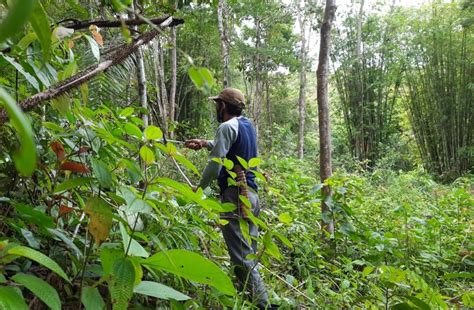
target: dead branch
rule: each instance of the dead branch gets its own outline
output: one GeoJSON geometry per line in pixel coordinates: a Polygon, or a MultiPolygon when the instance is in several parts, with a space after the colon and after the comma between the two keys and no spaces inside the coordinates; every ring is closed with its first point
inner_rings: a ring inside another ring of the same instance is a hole
{"type": "MultiPolygon", "coordinates": [[[[68,23],[65,23],[61,26],[68,28],[76,30],[83,29],[88,29],[90,25],[94,25],[100,28],[108,28],[121,27],[123,23],[128,26],[136,26],[146,24],[150,22],[156,25],[160,25],[167,20],[171,16],[165,16],[163,17],[155,18],[148,21],[141,19],[134,19],[112,20],[98,20],[86,21],[68,20],[68,23]]],[[[183,19],[175,18],[173,17],[171,21],[167,26],[172,27],[185,23],[183,19]]]]}

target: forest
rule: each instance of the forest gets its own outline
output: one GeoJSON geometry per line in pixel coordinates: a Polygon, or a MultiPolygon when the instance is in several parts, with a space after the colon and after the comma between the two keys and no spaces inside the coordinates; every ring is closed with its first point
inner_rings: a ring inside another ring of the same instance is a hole
{"type": "Polygon", "coordinates": [[[54,309],[474,309],[474,0],[0,0],[0,310],[54,309]],[[258,155],[234,156],[234,146],[244,139],[242,124],[247,118],[258,155]],[[236,128],[238,136],[222,156],[213,156],[224,128],[236,128]],[[239,89],[246,99],[236,102],[244,115],[232,114],[224,92],[239,89]],[[225,188],[213,181],[209,187],[199,186],[208,175],[210,166],[226,176],[225,188]],[[232,242],[248,247],[251,254],[240,253],[247,267],[241,269],[231,250],[232,242]],[[265,300],[255,298],[254,274],[262,284],[265,300]],[[237,189],[235,201],[224,200],[227,189],[237,189]],[[230,228],[240,239],[227,239],[230,228]]]}

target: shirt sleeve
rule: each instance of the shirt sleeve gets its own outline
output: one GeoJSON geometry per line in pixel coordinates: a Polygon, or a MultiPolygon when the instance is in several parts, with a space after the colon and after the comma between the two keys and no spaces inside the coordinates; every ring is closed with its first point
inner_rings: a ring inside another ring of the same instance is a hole
{"type": "Polygon", "coordinates": [[[199,186],[204,189],[209,186],[212,180],[216,179],[219,173],[221,166],[220,164],[212,160],[214,158],[224,158],[227,154],[230,148],[237,138],[238,131],[238,127],[233,125],[231,122],[225,122],[219,126],[216,135],[215,139],[212,141],[208,141],[207,147],[212,149],[211,150],[206,168],[203,171],[199,186]]]}

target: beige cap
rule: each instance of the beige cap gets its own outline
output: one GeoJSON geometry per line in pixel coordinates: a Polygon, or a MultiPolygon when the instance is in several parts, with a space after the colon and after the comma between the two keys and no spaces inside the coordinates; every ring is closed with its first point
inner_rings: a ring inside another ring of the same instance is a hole
{"type": "Polygon", "coordinates": [[[214,100],[221,100],[227,103],[243,108],[245,108],[245,99],[243,93],[239,90],[235,88],[226,88],[222,90],[218,96],[209,97],[209,99],[214,100]]]}

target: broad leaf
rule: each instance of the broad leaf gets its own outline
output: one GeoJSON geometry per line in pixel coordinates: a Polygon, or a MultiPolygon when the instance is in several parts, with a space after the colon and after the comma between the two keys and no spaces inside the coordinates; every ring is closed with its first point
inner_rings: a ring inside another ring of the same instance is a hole
{"type": "Polygon", "coordinates": [[[91,159],[91,164],[93,171],[94,176],[96,177],[100,185],[105,188],[111,188],[112,186],[112,176],[107,165],[103,162],[97,159],[91,159]]]}
{"type": "Polygon", "coordinates": [[[149,125],[144,131],[145,138],[148,140],[152,140],[161,139],[163,136],[163,134],[160,128],[156,127],[157,126],[149,125]]]}
{"type": "Polygon", "coordinates": [[[40,91],[40,87],[37,79],[30,74],[30,73],[26,71],[20,63],[16,62],[14,58],[4,55],[0,55],[13,66],[14,66],[17,71],[27,80],[36,91],[40,91]]]}
{"type": "Polygon", "coordinates": [[[135,277],[135,271],[133,265],[131,261],[125,258],[121,258],[116,261],[115,262],[112,269],[112,278],[109,284],[109,288],[112,300],[113,308],[115,310],[126,310],[128,306],[130,300],[133,295],[133,289],[135,277]]]}
{"type": "Polygon", "coordinates": [[[142,137],[142,133],[138,126],[135,125],[131,123],[126,123],[124,127],[125,132],[129,135],[133,136],[139,139],[143,138],[142,137]]]}
{"type": "Polygon", "coordinates": [[[88,225],[88,229],[91,234],[94,238],[97,245],[99,245],[106,240],[109,234],[110,229],[112,225],[112,211],[110,206],[102,198],[98,197],[91,197],[87,202],[85,208],[85,213],[89,216],[90,220],[88,225]]]}
{"type": "Polygon", "coordinates": [[[160,283],[148,281],[143,281],[137,285],[134,289],[134,293],[136,293],[144,295],[166,300],[173,299],[179,301],[189,300],[190,298],[189,296],[185,295],[178,291],[174,289],[160,283]]]}
{"type": "Polygon", "coordinates": [[[50,284],[43,280],[35,276],[27,274],[19,273],[13,276],[12,278],[15,282],[23,285],[35,295],[48,306],[53,310],[61,310],[61,302],[59,296],[57,292],[50,284]]]}
{"type": "Polygon", "coordinates": [[[28,310],[28,307],[23,298],[23,297],[18,294],[14,289],[10,287],[0,286],[0,309],[5,310],[28,310]]]}
{"type": "Polygon", "coordinates": [[[162,251],[152,256],[144,261],[144,264],[152,268],[169,272],[192,281],[209,285],[228,295],[235,295],[235,289],[230,278],[215,264],[211,261],[196,253],[190,251],[179,249],[174,250],[162,251]]]}
{"type": "Polygon", "coordinates": [[[123,244],[124,250],[128,250],[128,255],[133,256],[143,257],[145,258],[149,257],[149,253],[135,240],[130,237],[123,223],[119,223],[123,244]],[[129,245],[130,242],[130,247],[129,245]]]}
{"type": "Polygon", "coordinates": [[[142,146],[139,152],[140,156],[146,164],[150,164],[154,162],[155,161],[155,157],[153,151],[149,148],[146,146],[142,146]]]}
{"type": "Polygon", "coordinates": [[[36,168],[36,149],[33,132],[29,121],[10,95],[2,88],[0,86],[0,103],[6,110],[12,124],[18,133],[20,142],[20,147],[18,152],[14,155],[15,167],[23,176],[31,176],[36,168]]]}
{"type": "Polygon", "coordinates": [[[85,287],[82,289],[81,300],[81,301],[84,306],[86,310],[102,310],[105,308],[105,304],[97,288],[89,287],[85,287]]]}
{"type": "Polygon", "coordinates": [[[8,250],[8,254],[22,256],[34,261],[40,264],[56,273],[64,279],[69,282],[70,282],[68,277],[61,267],[57,263],[47,256],[40,252],[30,248],[23,246],[16,246],[8,250]]]}

